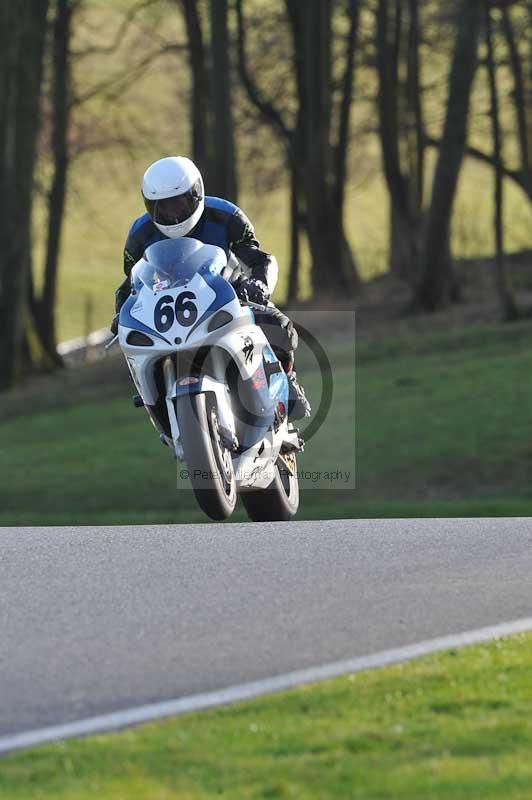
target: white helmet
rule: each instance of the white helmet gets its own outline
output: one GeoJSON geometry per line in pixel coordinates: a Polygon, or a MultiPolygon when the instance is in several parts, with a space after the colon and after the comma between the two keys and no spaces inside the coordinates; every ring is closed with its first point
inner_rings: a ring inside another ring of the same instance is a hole
{"type": "Polygon", "coordinates": [[[203,180],[197,167],[189,158],[179,156],[163,158],[153,163],[145,172],[142,184],[142,194],[147,211],[157,228],[168,238],[179,238],[184,236],[194,228],[203,213],[205,201],[203,180]]]}

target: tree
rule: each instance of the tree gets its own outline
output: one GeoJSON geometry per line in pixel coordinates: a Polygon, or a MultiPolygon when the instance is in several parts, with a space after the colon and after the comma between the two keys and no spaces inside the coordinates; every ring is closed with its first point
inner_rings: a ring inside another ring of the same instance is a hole
{"type": "MultiPolygon", "coordinates": [[[[520,155],[520,165],[516,168],[510,168],[502,162],[500,166],[505,177],[510,179],[523,190],[529,200],[532,200],[532,170],[531,157],[532,105],[532,5],[529,0],[487,0],[490,8],[499,8],[502,15],[502,29],[506,40],[513,83],[511,95],[517,123],[518,144],[520,155]],[[528,39],[528,48],[520,47],[516,34],[516,26],[512,17],[512,10],[515,6],[516,10],[520,7],[528,12],[521,24],[522,30],[521,39],[528,39]],[[527,64],[522,50],[528,51],[527,64]]],[[[467,156],[495,168],[493,155],[478,147],[467,145],[466,150],[467,156]]],[[[425,145],[438,148],[442,142],[428,135],[425,139],[425,145]]]]}
{"type": "Polygon", "coordinates": [[[232,105],[232,69],[230,59],[230,45],[228,23],[228,0],[208,0],[209,38],[206,46],[204,13],[202,15],[203,4],[194,0],[180,0],[187,36],[187,44],[191,77],[191,112],[193,157],[204,176],[210,193],[237,201],[237,186],[232,105]]]}
{"type": "Polygon", "coordinates": [[[450,226],[454,200],[460,171],[466,147],[468,121],[471,93],[478,60],[478,46],[483,16],[484,0],[459,0],[456,16],[456,35],[449,80],[449,88],[444,128],[437,161],[421,257],[421,274],[416,294],[418,305],[428,311],[433,311],[446,305],[452,300],[455,287],[450,250],[450,226]]]}
{"type": "Polygon", "coordinates": [[[237,190],[232,103],[232,79],[230,59],[230,45],[228,31],[228,0],[210,0],[210,46],[211,58],[210,81],[210,99],[211,117],[210,126],[211,148],[211,161],[209,179],[212,193],[229,199],[235,203],[237,199],[237,190]]]}
{"type": "Polygon", "coordinates": [[[0,47],[2,54],[0,117],[0,344],[0,390],[12,385],[16,377],[20,361],[31,252],[31,216],[34,167],[39,120],[39,111],[44,45],[49,0],[4,0],[1,6],[0,47]]]}
{"type": "Polygon", "coordinates": [[[55,307],[60,246],[66,200],[67,178],[70,157],[68,142],[69,123],[72,97],[70,55],[69,51],[71,34],[73,5],[72,0],[56,0],[56,4],[52,38],[52,54],[53,58],[51,98],[52,116],[51,123],[52,127],[51,144],[53,167],[53,174],[48,200],[48,217],[46,250],[43,287],[40,297],[36,297],[34,291],[30,291],[30,310],[35,320],[37,332],[46,355],[57,366],[62,366],[62,360],[57,352],[55,307]]]}
{"type": "MultiPolygon", "coordinates": [[[[512,95],[517,123],[518,138],[521,160],[521,171],[522,181],[529,198],[532,199],[532,182],[531,143],[532,131],[530,125],[532,121],[532,77],[530,81],[529,92],[526,91],[526,81],[521,57],[516,39],[510,11],[506,4],[501,8],[503,29],[508,48],[513,79],[513,90],[512,95]]],[[[532,4],[528,3],[531,16],[532,14],[532,4]]],[[[530,65],[532,70],[532,52],[530,65]]]]}
{"type": "Polygon", "coordinates": [[[381,146],[384,173],[390,197],[390,239],[389,260],[391,273],[413,284],[416,278],[419,256],[419,240],[422,218],[424,169],[424,130],[420,73],[419,46],[420,40],[418,0],[395,0],[394,4],[385,0],[378,0],[377,13],[377,46],[379,135],[381,146]],[[406,78],[401,81],[400,72],[406,73],[406,78]]]}
{"type": "Polygon", "coordinates": [[[305,214],[299,166],[297,156],[301,149],[300,143],[302,138],[302,116],[301,103],[297,103],[294,122],[292,126],[286,123],[280,110],[269,100],[264,97],[249,67],[246,47],[247,33],[242,0],[237,0],[238,42],[238,68],[240,78],[249,99],[260,115],[273,129],[284,144],[287,167],[290,177],[290,252],[287,299],[289,303],[297,300],[300,259],[300,238],[305,222],[305,214]]]}
{"type": "MultiPolygon", "coordinates": [[[[312,258],[312,285],[317,294],[331,294],[353,296],[359,284],[359,278],[351,249],[346,236],[343,217],[343,205],[338,207],[338,199],[343,201],[345,176],[344,164],[347,150],[347,137],[335,141],[334,136],[339,110],[334,103],[332,73],[332,19],[334,6],[332,0],[310,0],[304,5],[295,0],[285,0],[292,31],[299,101],[301,105],[300,155],[296,162],[305,199],[306,227],[312,258]]],[[[355,25],[351,26],[347,47],[355,49],[359,6],[357,2],[350,2],[348,8],[355,25]]],[[[352,89],[352,68],[347,78],[343,80],[346,109],[350,110],[352,89]]],[[[348,58],[343,69],[349,70],[352,61],[348,58]]]]}
{"type": "Polygon", "coordinates": [[[200,10],[200,4],[195,0],[180,0],[185,22],[191,79],[191,116],[193,151],[193,158],[202,173],[206,175],[209,169],[209,122],[208,111],[209,89],[207,65],[203,28],[200,10]]]}
{"type": "MultiPolygon", "coordinates": [[[[345,45],[344,68],[339,91],[335,93],[332,71],[333,14],[334,4],[329,0],[310,0],[304,4],[294,0],[284,0],[292,41],[292,55],[296,80],[296,108],[292,126],[288,123],[278,107],[264,97],[248,66],[246,52],[246,30],[242,0],[237,0],[239,39],[239,73],[250,100],[283,141],[291,176],[292,214],[292,276],[295,272],[294,254],[298,254],[299,230],[303,222],[311,253],[313,290],[318,294],[352,296],[360,283],[353,255],[345,233],[343,215],[346,154],[349,142],[348,130],[353,88],[354,56],[358,26],[359,0],[353,0],[343,3],[350,23],[345,45]]],[[[291,277],[292,293],[297,282],[291,277]]]]}
{"type": "Polygon", "coordinates": [[[503,220],[504,186],[504,176],[502,168],[502,135],[501,130],[497,81],[497,70],[495,61],[493,29],[490,8],[486,5],[485,13],[486,25],[487,67],[490,96],[490,113],[492,130],[494,171],[494,224],[496,248],[495,261],[496,273],[496,287],[503,315],[506,320],[515,320],[519,315],[506,270],[504,247],[504,224],[503,220]]]}

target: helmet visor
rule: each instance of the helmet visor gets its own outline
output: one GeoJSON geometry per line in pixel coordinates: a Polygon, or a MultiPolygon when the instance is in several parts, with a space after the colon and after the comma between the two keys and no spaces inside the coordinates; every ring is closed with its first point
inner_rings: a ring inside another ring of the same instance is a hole
{"type": "Polygon", "coordinates": [[[202,187],[201,180],[198,179],[188,191],[182,194],[172,197],[156,200],[151,200],[145,197],[144,198],[145,207],[152,220],[157,223],[166,226],[175,225],[183,222],[190,218],[199,206],[203,198],[202,187]]]}

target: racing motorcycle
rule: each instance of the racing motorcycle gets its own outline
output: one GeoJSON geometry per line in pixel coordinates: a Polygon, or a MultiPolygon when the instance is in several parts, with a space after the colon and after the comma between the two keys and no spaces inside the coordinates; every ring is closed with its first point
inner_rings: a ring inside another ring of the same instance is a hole
{"type": "Polygon", "coordinates": [[[131,295],[120,310],[118,340],[138,392],[135,404],[144,406],[163,443],[167,445],[178,460],[184,462],[198,505],[212,520],[229,519],[240,496],[249,517],[254,521],[289,520],[297,513],[299,502],[296,454],[304,445],[296,430],[288,420],[288,380],[280,362],[254,317],[254,310],[267,311],[269,307],[241,302],[224,274],[229,266],[223,249],[189,238],[163,240],[148,247],[131,272],[131,295]]]}

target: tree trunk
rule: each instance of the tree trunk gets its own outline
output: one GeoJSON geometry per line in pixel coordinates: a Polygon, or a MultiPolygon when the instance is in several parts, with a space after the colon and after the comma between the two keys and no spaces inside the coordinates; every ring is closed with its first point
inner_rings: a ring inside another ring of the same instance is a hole
{"type": "Polygon", "coordinates": [[[208,108],[209,89],[206,56],[200,9],[200,4],[195,0],[180,0],[186,26],[190,69],[192,82],[191,91],[192,145],[193,159],[206,179],[209,180],[209,131],[208,108]]]}
{"type": "Polygon", "coordinates": [[[71,86],[70,61],[69,53],[71,30],[72,0],[56,0],[56,10],[53,31],[52,126],[52,150],[54,170],[48,204],[48,229],[43,290],[37,304],[35,318],[43,347],[49,357],[56,366],[62,366],[63,362],[57,352],[55,311],[59,255],[66,199],[67,178],[69,162],[68,135],[70,114],[71,86]]]}
{"type": "Polygon", "coordinates": [[[419,265],[419,247],[420,229],[410,214],[402,205],[397,205],[391,198],[390,203],[390,231],[389,264],[391,274],[409,284],[415,283],[419,265]]]}
{"type": "Polygon", "coordinates": [[[422,89],[420,55],[420,29],[418,0],[409,0],[409,22],[407,68],[407,98],[408,120],[407,130],[409,163],[409,176],[410,204],[416,217],[417,227],[420,223],[422,215],[424,190],[424,152],[425,148],[424,139],[424,125],[422,101],[422,89]]]}
{"type": "MultiPolygon", "coordinates": [[[[346,61],[342,83],[342,97],[338,108],[333,108],[331,70],[331,23],[333,8],[333,0],[284,0],[293,42],[293,60],[297,94],[296,123],[292,128],[287,126],[278,108],[263,97],[247,66],[245,50],[245,30],[242,0],[237,0],[239,74],[250,100],[282,139],[293,179],[295,173],[299,187],[299,217],[301,228],[306,230],[311,254],[313,290],[318,293],[351,297],[360,283],[354,258],[345,234],[343,219],[344,188],[346,175],[345,164],[348,140],[349,112],[352,96],[354,53],[358,23],[359,0],[349,0],[350,29],[346,45],[346,61]],[[300,212],[303,204],[305,208],[304,223],[300,212]],[[333,131],[337,131],[336,143],[333,143],[333,131]]],[[[292,221],[291,244],[292,252],[298,252],[299,238],[296,245],[295,227],[292,221]]],[[[290,291],[295,293],[296,279],[294,275],[290,291]]],[[[293,196],[292,209],[296,205],[293,196]]]]}
{"type": "Polygon", "coordinates": [[[485,15],[486,19],[487,65],[490,94],[490,113],[492,129],[494,168],[494,224],[496,248],[495,258],[496,262],[495,283],[504,319],[513,320],[519,316],[506,270],[504,247],[504,230],[503,213],[504,191],[502,164],[502,140],[500,122],[496,69],[494,54],[492,25],[490,9],[486,7],[485,15]]]}
{"type": "Polygon", "coordinates": [[[232,79],[229,55],[230,48],[228,30],[228,0],[210,0],[211,44],[211,70],[210,74],[211,100],[211,134],[212,138],[211,167],[209,178],[210,191],[214,194],[227,198],[233,202],[237,203],[237,188],[233,123],[232,112],[232,79]]]}
{"type": "Polygon", "coordinates": [[[10,174],[11,162],[8,156],[8,147],[10,153],[13,146],[13,96],[12,77],[15,66],[15,55],[14,51],[15,37],[11,34],[14,26],[15,3],[9,3],[0,3],[0,234],[2,234],[1,220],[4,220],[7,206],[7,188],[12,178],[10,174]]]}
{"type": "Polygon", "coordinates": [[[358,37],[360,10],[360,0],[348,0],[348,11],[350,22],[344,57],[345,62],[342,80],[342,89],[339,116],[337,142],[334,153],[335,165],[335,202],[338,209],[343,209],[345,200],[345,188],[347,180],[346,163],[350,137],[350,120],[353,97],[353,90],[355,75],[355,55],[358,37]]]}
{"type": "Polygon", "coordinates": [[[422,128],[418,55],[417,2],[410,0],[410,18],[407,67],[406,104],[401,100],[404,89],[399,80],[400,58],[402,50],[402,19],[401,4],[396,2],[394,14],[391,18],[388,0],[379,0],[377,11],[377,61],[379,82],[378,93],[379,130],[385,179],[390,197],[390,235],[389,264],[391,273],[410,284],[415,282],[418,270],[418,241],[421,223],[423,165],[423,147],[419,132],[422,128]],[[409,157],[407,174],[402,166],[400,154],[402,140],[409,157]],[[404,112],[400,115],[399,108],[406,108],[406,119],[404,112]]]}
{"type": "Polygon", "coordinates": [[[291,165],[290,170],[291,183],[290,188],[290,256],[287,296],[287,304],[296,303],[298,296],[300,256],[301,207],[299,176],[295,167],[291,165]]]}
{"type": "MultiPolygon", "coordinates": [[[[532,126],[532,97],[527,97],[521,59],[515,38],[509,9],[503,6],[502,13],[503,28],[510,55],[510,62],[513,78],[513,100],[517,121],[517,128],[521,159],[521,168],[527,188],[528,195],[532,198],[532,171],[530,159],[530,141],[532,133],[527,122],[527,111],[528,109],[529,120],[532,126]]],[[[532,82],[529,90],[532,90],[532,82]]]]}
{"type": "Polygon", "coordinates": [[[332,109],[331,86],[331,44],[332,0],[308,0],[304,8],[299,5],[299,13],[303,15],[302,42],[295,42],[295,47],[302,46],[304,87],[301,94],[303,106],[304,178],[307,229],[312,260],[312,289],[319,295],[340,295],[353,297],[359,281],[354,259],[345,234],[342,208],[338,208],[335,201],[334,170],[333,152],[331,146],[331,123],[332,109]]]}
{"type": "Polygon", "coordinates": [[[433,184],[431,201],[422,252],[421,277],[416,296],[418,304],[425,310],[432,311],[444,306],[452,301],[455,287],[450,250],[450,225],[457,184],[466,146],[470,99],[477,63],[477,53],[485,0],[460,0],[456,22],[456,35],[449,82],[449,91],[444,129],[433,184]]]}
{"type": "Polygon", "coordinates": [[[11,26],[1,36],[7,36],[13,60],[7,75],[2,78],[7,97],[0,104],[7,107],[7,114],[1,121],[3,130],[0,139],[4,149],[0,154],[2,182],[0,193],[4,202],[9,202],[9,213],[3,213],[0,218],[0,390],[12,385],[17,375],[23,336],[23,319],[26,302],[31,250],[30,246],[33,176],[38,128],[41,78],[48,0],[4,0],[2,14],[8,17],[11,26]]]}

